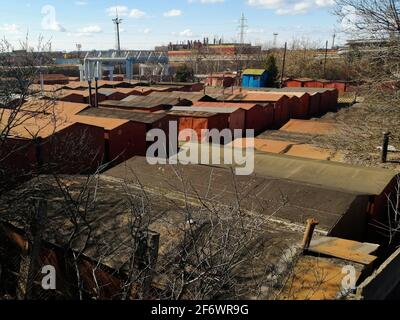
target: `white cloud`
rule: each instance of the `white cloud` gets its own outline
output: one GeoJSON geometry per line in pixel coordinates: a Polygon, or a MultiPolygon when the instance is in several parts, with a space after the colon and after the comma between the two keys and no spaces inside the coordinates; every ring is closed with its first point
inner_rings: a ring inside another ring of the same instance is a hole
{"type": "Polygon", "coordinates": [[[163,14],[166,17],[175,17],[180,16],[182,15],[182,11],[178,9],[172,9],[168,11],[163,14]]]}
{"type": "Polygon", "coordinates": [[[86,34],[101,33],[102,31],[101,27],[97,25],[90,25],[92,26],[87,26],[80,29],[77,31],[80,33],[86,34]]]}
{"type": "Polygon", "coordinates": [[[127,6],[123,6],[119,5],[120,6],[113,6],[106,9],[106,13],[107,12],[109,16],[115,17],[118,11],[118,15],[121,16],[127,16],[129,13],[129,9],[127,6]]]}
{"type": "Polygon", "coordinates": [[[88,4],[88,2],[86,1],[75,1],[75,5],[80,6],[84,6],[88,4]]]}
{"type": "Polygon", "coordinates": [[[361,22],[359,17],[356,12],[355,8],[351,6],[346,6],[342,8],[343,19],[342,17],[341,25],[342,29],[347,32],[355,32],[359,29],[357,29],[357,24],[361,22]]]}
{"type": "Polygon", "coordinates": [[[303,14],[315,8],[321,8],[328,7],[334,5],[335,0],[245,0],[248,5],[262,8],[272,10],[274,10],[276,14],[281,15],[292,15],[303,14]]]}
{"type": "Polygon", "coordinates": [[[113,6],[106,9],[107,14],[112,17],[115,17],[118,11],[118,15],[121,16],[128,16],[132,18],[141,18],[147,15],[146,14],[146,13],[136,8],[130,10],[127,6],[117,5],[119,6],[113,6]]]}
{"type": "Polygon", "coordinates": [[[56,10],[54,6],[48,5],[46,5],[42,7],[41,13],[43,16],[41,25],[43,30],[54,31],[62,32],[66,32],[66,29],[57,21],[56,14],[56,10]]]}
{"type": "Polygon", "coordinates": [[[151,29],[149,28],[147,28],[143,30],[143,33],[146,34],[150,34],[151,33],[151,29]]]}
{"type": "Polygon", "coordinates": [[[196,37],[196,36],[191,29],[186,29],[178,33],[179,36],[189,38],[196,37]]]}
{"type": "Polygon", "coordinates": [[[224,0],[188,0],[189,3],[194,3],[198,2],[202,4],[210,4],[219,3],[223,3],[226,1],[224,0]]]}
{"type": "Polygon", "coordinates": [[[257,29],[259,28],[250,28],[245,31],[249,34],[261,34],[265,33],[265,30],[261,28],[257,29]]]}
{"type": "Polygon", "coordinates": [[[135,18],[141,18],[147,15],[146,14],[146,13],[138,9],[132,9],[130,12],[129,16],[135,18]]]}
{"type": "Polygon", "coordinates": [[[20,32],[19,27],[18,25],[14,24],[2,24],[4,25],[0,25],[0,31],[2,32],[15,34],[20,32]]]}

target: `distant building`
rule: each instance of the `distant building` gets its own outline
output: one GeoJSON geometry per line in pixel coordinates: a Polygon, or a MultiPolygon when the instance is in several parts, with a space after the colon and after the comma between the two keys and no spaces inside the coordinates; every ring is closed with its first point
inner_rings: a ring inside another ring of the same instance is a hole
{"type": "Polygon", "coordinates": [[[204,81],[208,86],[219,87],[230,87],[234,85],[236,80],[237,75],[236,74],[228,73],[214,73],[207,76],[204,81]]]}
{"type": "Polygon", "coordinates": [[[261,69],[248,69],[243,72],[242,81],[242,86],[248,88],[257,88],[266,87],[267,85],[268,78],[268,74],[267,70],[261,69]]]}
{"type": "Polygon", "coordinates": [[[338,53],[342,55],[343,54],[347,54],[350,52],[361,52],[365,53],[372,52],[379,52],[383,48],[387,48],[390,44],[390,39],[386,39],[384,38],[382,39],[352,39],[347,41],[345,45],[338,50],[338,53]]]}
{"type": "Polygon", "coordinates": [[[188,41],[187,43],[175,44],[170,44],[164,47],[157,47],[158,50],[167,52],[170,62],[175,63],[189,62],[193,60],[193,56],[201,55],[203,60],[217,61],[218,60],[232,60],[234,56],[239,59],[242,57],[248,59],[249,56],[262,54],[262,50],[261,46],[254,46],[250,44],[227,43],[223,43],[220,41],[212,43],[197,41],[188,41]]]}

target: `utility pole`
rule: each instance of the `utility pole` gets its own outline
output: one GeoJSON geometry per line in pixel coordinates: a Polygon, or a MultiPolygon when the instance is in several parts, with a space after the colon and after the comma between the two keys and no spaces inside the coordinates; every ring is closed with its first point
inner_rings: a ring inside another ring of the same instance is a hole
{"type": "Polygon", "coordinates": [[[332,42],[332,49],[336,48],[335,47],[336,33],[337,32],[334,32],[332,42]]]}
{"type": "Polygon", "coordinates": [[[116,10],[116,18],[112,20],[113,22],[116,26],[116,48],[118,53],[118,57],[120,57],[121,53],[120,40],[120,31],[119,26],[122,22],[122,18],[121,20],[118,15],[118,10],[116,10]]]}
{"type": "Polygon", "coordinates": [[[248,26],[247,24],[247,20],[244,15],[244,13],[242,13],[242,16],[240,20],[240,27],[239,25],[240,31],[240,44],[244,44],[245,31],[248,26]]]}
{"type": "Polygon", "coordinates": [[[328,48],[328,39],[326,42],[325,55],[324,62],[324,66],[323,70],[324,78],[326,78],[326,66],[327,62],[328,48]]]}
{"type": "Polygon", "coordinates": [[[284,52],[282,66],[281,79],[280,84],[280,88],[282,88],[283,87],[284,77],[286,61],[287,47],[287,42],[285,42],[284,52]]]}
{"type": "Polygon", "coordinates": [[[381,161],[382,163],[386,163],[387,161],[388,150],[390,137],[391,133],[389,132],[384,132],[384,135],[382,148],[381,161]]]}

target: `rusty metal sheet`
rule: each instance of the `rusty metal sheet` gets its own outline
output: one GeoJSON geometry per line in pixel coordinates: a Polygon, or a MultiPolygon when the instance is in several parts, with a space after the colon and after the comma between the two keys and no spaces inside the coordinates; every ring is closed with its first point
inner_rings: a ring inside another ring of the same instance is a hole
{"type": "MultiPolygon", "coordinates": [[[[291,276],[287,280],[284,288],[278,298],[282,300],[333,300],[338,298],[342,290],[342,282],[344,276],[342,272],[345,263],[335,260],[306,256],[302,256],[295,266],[291,276]]],[[[356,272],[356,282],[361,274],[363,268],[359,265],[354,265],[356,272]]]]}
{"type": "Polygon", "coordinates": [[[317,134],[324,135],[333,133],[338,129],[334,123],[318,121],[311,120],[307,120],[291,119],[286,125],[281,128],[282,131],[293,132],[307,134],[317,134]]]}
{"type": "Polygon", "coordinates": [[[379,245],[367,243],[363,243],[355,241],[331,237],[323,237],[319,239],[312,241],[310,246],[308,250],[311,252],[318,253],[342,259],[358,263],[365,265],[369,265],[375,261],[377,257],[370,254],[375,252],[379,247],[379,245]]]}

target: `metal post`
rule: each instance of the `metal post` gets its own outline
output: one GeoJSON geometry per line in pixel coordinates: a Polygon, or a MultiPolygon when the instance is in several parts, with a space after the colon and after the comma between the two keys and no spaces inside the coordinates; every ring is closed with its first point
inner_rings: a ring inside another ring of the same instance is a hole
{"type": "Polygon", "coordinates": [[[389,144],[390,132],[384,132],[384,135],[382,149],[382,155],[381,159],[382,163],[386,163],[387,161],[387,157],[389,144]]]}
{"type": "Polygon", "coordinates": [[[222,82],[223,90],[223,95],[225,95],[225,82],[224,84],[225,80],[225,73],[223,73],[223,78],[222,82]]]}
{"type": "Polygon", "coordinates": [[[95,81],[95,107],[98,108],[98,79],[96,76],[95,81]]]}
{"type": "Polygon", "coordinates": [[[282,70],[281,75],[280,88],[283,88],[283,82],[285,70],[286,61],[287,47],[287,42],[285,42],[284,53],[283,59],[282,70]]]}
{"type": "Polygon", "coordinates": [[[326,41],[325,55],[324,60],[324,70],[323,68],[324,79],[326,79],[326,66],[327,62],[328,48],[328,41],[326,41]]]}
{"type": "Polygon", "coordinates": [[[308,249],[310,245],[315,227],[319,224],[318,221],[313,218],[307,220],[307,224],[303,239],[302,244],[302,248],[304,251],[308,249]]]}
{"type": "Polygon", "coordinates": [[[91,82],[89,79],[88,83],[89,95],[89,104],[92,108],[93,107],[92,100],[92,91],[91,82]]]}

